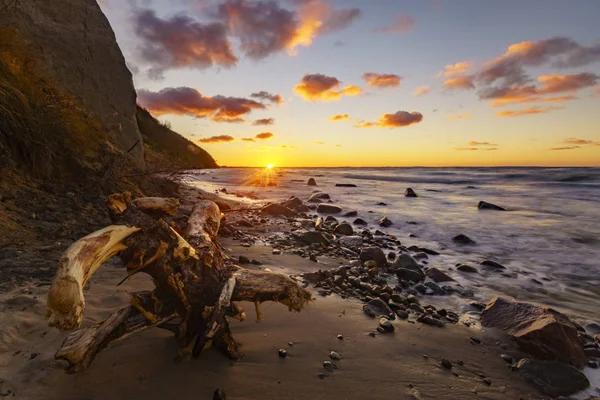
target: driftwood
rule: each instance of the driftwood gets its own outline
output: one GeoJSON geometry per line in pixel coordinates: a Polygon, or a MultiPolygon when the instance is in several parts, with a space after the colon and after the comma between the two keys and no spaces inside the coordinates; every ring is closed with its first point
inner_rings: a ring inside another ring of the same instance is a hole
{"type": "Polygon", "coordinates": [[[257,309],[257,321],[261,319],[260,302],[275,301],[287,305],[290,311],[300,311],[311,299],[310,293],[289,277],[271,272],[244,269],[234,264],[223,252],[216,239],[220,224],[221,214],[216,204],[206,200],[195,205],[184,228],[179,231],[159,217],[163,215],[173,215],[178,205],[177,199],[141,198],[132,200],[130,194],[111,195],[107,203],[114,223],[79,240],[69,247],[62,257],[48,297],[48,320],[50,325],[62,330],[69,330],[80,327],[85,307],[83,286],[107,258],[118,254],[127,268],[125,280],[140,272],[148,273],[153,279],[156,288],[151,292],[134,293],[129,304],[98,324],[75,331],[68,336],[54,357],[68,361],[70,372],[81,372],[90,365],[97,353],[109,344],[156,324],[175,333],[180,359],[189,354],[196,358],[209,343],[235,361],[242,355],[231,333],[226,316],[244,320],[246,314],[236,302],[245,301],[253,302],[257,309]]]}

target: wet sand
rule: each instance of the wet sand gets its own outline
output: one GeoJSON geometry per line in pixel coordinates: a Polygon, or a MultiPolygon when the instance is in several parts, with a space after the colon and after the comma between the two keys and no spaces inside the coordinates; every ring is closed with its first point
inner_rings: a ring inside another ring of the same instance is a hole
{"type": "MultiPolygon", "coordinates": [[[[232,321],[232,330],[246,356],[241,361],[231,362],[213,349],[206,349],[199,359],[175,363],[176,347],[171,332],[152,328],[121,341],[100,352],[91,367],[83,373],[72,375],[64,373],[64,363],[52,360],[65,334],[47,327],[44,319],[46,287],[32,287],[29,295],[21,289],[1,295],[0,375],[4,380],[0,393],[14,392],[16,399],[211,399],[216,388],[224,389],[228,399],[472,399],[535,399],[541,397],[510,370],[499,356],[501,351],[516,356],[520,354],[504,335],[493,336],[465,326],[451,325],[441,328],[395,320],[395,333],[369,336],[369,332],[374,332],[378,321],[364,315],[360,301],[318,296],[302,313],[290,313],[283,305],[267,303],[263,305],[264,323],[256,324],[253,304],[242,303],[249,317],[244,322],[232,321]],[[321,366],[333,349],[344,358],[336,362],[340,368],[329,374],[321,366]],[[439,367],[442,357],[454,363],[452,371],[439,367]],[[280,347],[289,351],[285,360],[277,356],[280,347]],[[470,336],[480,338],[482,344],[471,344],[470,336]],[[484,382],[484,376],[490,380],[491,386],[484,382]],[[504,351],[497,343],[503,341],[504,351]],[[327,375],[321,380],[319,372],[327,375]]],[[[97,322],[128,301],[128,292],[152,287],[149,278],[141,273],[117,289],[116,284],[123,276],[123,270],[115,259],[95,274],[86,295],[87,305],[84,326],[97,322]]],[[[264,268],[291,273],[316,269],[315,263],[294,255],[276,255],[266,246],[242,247],[227,239],[223,243],[229,254],[242,254],[261,260],[264,268]]],[[[335,266],[336,260],[322,260],[335,266]]]]}

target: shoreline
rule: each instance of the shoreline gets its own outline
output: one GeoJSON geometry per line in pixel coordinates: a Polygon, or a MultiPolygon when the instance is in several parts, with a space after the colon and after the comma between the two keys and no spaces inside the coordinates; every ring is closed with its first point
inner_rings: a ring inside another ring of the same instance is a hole
{"type": "MultiPolygon", "coordinates": [[[[160,329],[151,329],[116,344],[101,352],[89,370],[75,376],[63,373],[64,364],[51,358],[66,334],[47,327],[44,318],[46,287],[33,285],[1,294],[0,301],[3,306],[1,326],[11,326],[2,332],[0,363],[5,381],[0,388],[0,392],[13,391],[17,398],[143,398],[187,397],[201,393],[201,398],[208,398],[217,387],[225,391],[230,399],[250,399],[258,393],[265,399],[286,397],[295,399],[340,398],[447,398],[534,399],[542,397],[514,372],[510,371],[500,354],[509,354],[516,358],[526,357],[505,334],[450,324],[442,328],[397,319],[392,322],[396,329],[392,334],[375,334],[378,319],[366,316],[358,299],[343,299],[334,294],[319,296],[317,288],[309,287],[315,300],[300,314],[289,313],[280,305],[264,304],[265,323],[255,324],[252,304],[242,304],[249,316],[244,323],[233,323],[232,329],[247,357],[234,364],[214,351],[203,352],[201,359],[172,363],[176,352],[172,335],[160,329]],[[340,352],[339,369],[319,378],[330,351],[340,352]],[[440,366],[440,359],[451,360],[453,369],[447,370],[440,366]],[[280,360],[277,353],[278,348],[285,348],[290,356],[280,360]]],[[[243,266],[271,270],[295,276],[320,269],[334,269],[347,260],[325,254],[318,257],[318,263],[285,250],[276,255],[267,243],[271,236],[285,236],[296,226],[286,218],[253,215],[250,221],[257,219],[257,226],[240,226],[239,220],[248,219],[247,213],[226,213],[226,226],[235,227],[228,237],[219,239],[229,257],[244,256],[263,264],[243,266]]],[[[125,274],[117,259],[112,259],[93,276],[86,298],[88,304],[84,324],[97,322],[128,300],[127,292],[151,287],[147,276],[137,276],[118,288],[113,287],[125,274]]],[[[234,200],[222,200],[218,195],[180,184],[181,208],[186,208],[200,197],[232,204],[234,200]]]]}

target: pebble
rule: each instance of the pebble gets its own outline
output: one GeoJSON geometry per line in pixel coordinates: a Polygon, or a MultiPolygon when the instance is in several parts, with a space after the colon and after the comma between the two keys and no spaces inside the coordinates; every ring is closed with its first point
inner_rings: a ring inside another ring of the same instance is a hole
{"type": "Polygon", "coordinates": [[[239,264],[246,264],[250,263],[250,262],[249,258],[243,255],[240,255],[238,260],[239,264]]]}
{"type": "Polygon", "coordinates": [[[440,363],[441,365],[442,366],[447,369],[452,369],[452,364],[449,360],[445,359],[442,359],[440,363]]]}
{"type": "Polygon", "coordinates": [[[279,349],[278,353],[279,355],[279,357],[284,358],[287,356],[287,351],[284,349],[279,349]]]}
{"type": "Polygon", "coordinates": [[[331,351],[329,356],[332,360],[336,360],[337,361],[341,360],[341,355],[338,353],[334,351],[331,351]]]}
{"type": "Polygon", "coordinates": [[[342,334],[338,334],[337,337],[337,339],[342,340],[344,339],[344,336],[342,334]]]}
{"type": "Polygon", "coordinates": [[[376,329],[382,333],[386,333],[393,332],[395,329],[393,324],[386,318],[380,318],[379,323],[379,327],[376,329]]]}
{"type": "Polygon", "coordinates": [[[273,249],[272,252],[273,255],[279,255],[281,254],[281,250],[277,249],[273,249]]]}
{"type": "Polygon", "coordinates": [[[214,392],[212,400],[226,400],[226,395],[224,391],[222,389],[218,388],[214,392]]]}
{"type": "Polygon", "coordinates": [[[318,377],[321,379],[323,379],[327,376],[323,373],[318,373],[318,377]]]}
{"type": "Polygon", "coordinates": [[[514,358],[512,356],[505,354],[501,354],[501,356],[500,357],[506,362],[510,364],[513,364],[514,362],[514,358]]]}
{"type": "Polygon", "coordinates": [[[409,316],[409,314],[405,311],[398,309],[396,312],[397,316],[402,319],[407,319],[409,316]]]}
{"type": "Polygon", "coordinates": [[[476,344],[481,344],[481,340],[478,340],[480,339],[473,337],[468,338],[470,339],[471,343],[476,344]]]}
{"type": "Polygon", "coordinates": [[[335,364],[334,364],[330,361],[324,361],[323,364],[323,368],[328,371],[331,372],[333,372],[335,368],[335,364]]]}

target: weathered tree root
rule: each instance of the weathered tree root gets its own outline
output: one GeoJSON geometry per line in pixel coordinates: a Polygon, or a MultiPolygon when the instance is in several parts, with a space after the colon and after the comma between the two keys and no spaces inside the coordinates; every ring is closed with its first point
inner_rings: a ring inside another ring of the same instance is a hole
{"type": "Polygon", "coordinates": [[[216,204],[210,201],[202,201],[195,206],[181,234],[172,226],[160,219],[160,215],[175,215],[178,202],[173,199],[149,198],[131,199],[129,193],[110,195],[108,205],[114,224],[81,239],[67,249],[60,261],[59,268],[48,297],[48,324],[62,330],[68,330],[80,326],[85,306],[83,286],[106,259],[118,253],[127,268],[126,280],[139,272],[147,273],[152,277],[156,287],[154,291],[133,294],[130,305],[117,311],[104,321],[90,327],[76,331],[69,335],[54,357],[69,361],[69,371],[80,372],[89,366],[97,353],[109,344],[151,326],[158,325],[175,333],[181,358],[188,353],[197,358],[209,342],[230,358],[236,360],[242,355],[231,333],[226,315],[243,321],[246,313],[234,302],[243,301],[254,302],[258,310],[260,302],[275,301],[287,305],[290,311],[300,311],[311,299],[310,293],[289,277],[269,272],[249,270],[233,264],[222,251],[216,240],[221,214],[216,204]]]}

